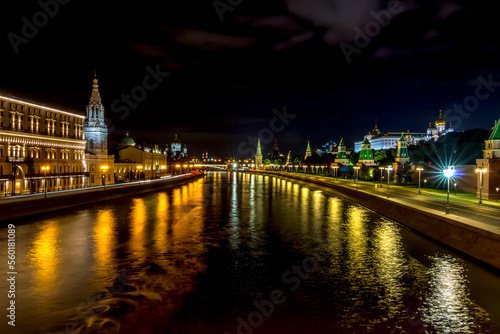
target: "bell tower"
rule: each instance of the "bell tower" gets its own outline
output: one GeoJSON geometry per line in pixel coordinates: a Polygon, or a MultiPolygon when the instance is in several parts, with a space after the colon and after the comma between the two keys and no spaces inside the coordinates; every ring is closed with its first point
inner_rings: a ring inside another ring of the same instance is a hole
{"type": "Polygon", "coordinates": [[[104,114],[104,107],[101,100],[98,84],[98,80],[95,73],[93,81],[93,86],[89,102],[86,108],[85,133],[86,145],[87,151],[97,155],[108,155],[107,145],[108,129],[105,123],[104,114]]]}

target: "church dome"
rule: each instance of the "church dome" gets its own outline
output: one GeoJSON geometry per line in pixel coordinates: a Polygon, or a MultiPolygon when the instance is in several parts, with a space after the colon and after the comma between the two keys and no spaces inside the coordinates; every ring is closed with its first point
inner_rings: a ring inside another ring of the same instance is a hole
{"type": "Polygon", "coordinates": [[[127,131],[125,137],[122,138],[120,144],[122,146],[135,146],[136,144],[134,140],[130,136],[128,132],[127,131]]]}
{"type": "Polygon", "coordinates": [[[443,117],[442,118],[442,113],[440,109],[440,114],[438,119],[437,119],[435,123],[436,127],[439,125],[441,125],[445,126],[446,124],[446,123],[443,117]]]}

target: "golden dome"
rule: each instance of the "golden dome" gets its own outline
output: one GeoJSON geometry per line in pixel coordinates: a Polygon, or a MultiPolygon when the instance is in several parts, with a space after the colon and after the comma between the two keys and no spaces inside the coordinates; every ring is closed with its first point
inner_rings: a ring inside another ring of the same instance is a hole
{"type": "Polygon", "coordinates": [[[446,123],[443,117],[442,116],[442,112],[440,109],[440,114],[438,120],[437,119],[435,123],[436,127],[439,125],[444,125],[445,127],[446,123]]]}

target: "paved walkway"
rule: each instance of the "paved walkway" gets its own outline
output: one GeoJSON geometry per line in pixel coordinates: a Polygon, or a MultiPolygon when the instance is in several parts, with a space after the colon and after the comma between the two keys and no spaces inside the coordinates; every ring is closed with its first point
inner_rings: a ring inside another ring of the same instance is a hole
{"type": "MultiPolygon", "coordinates": [[[[389,190],[389,200],[414,207],[432,213],[445,216],[451,219],[500,235],[500,204],[495,201],[488,201],[486,205],[478,206],[478,200],[468,199],[450,194],[450,200],[451,214],[445,214],[446,206],[446,194],[438,193],[421,189],[421,194],[418,194],[418,188],[410,188],[394,185],[390,185],[389,190]],[[465,199],[466,203],[456,201],[465,199]]],[[[370,194],[375,196],[387,198],[387,183],[380,187],[380,183],[366,182],[361,181],[357,184],[352,180],[341,179],[335,180],[335,178],[298,173],[278,172],[270,172],[273,174],[285,176],[296,177],[305,180],[319,180],[327,184],[354,189],[357,187],[358,191],[370,194]]]]}

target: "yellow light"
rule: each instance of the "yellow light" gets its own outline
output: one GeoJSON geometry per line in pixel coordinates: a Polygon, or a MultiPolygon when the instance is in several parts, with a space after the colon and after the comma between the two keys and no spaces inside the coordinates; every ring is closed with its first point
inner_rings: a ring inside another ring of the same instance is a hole
{"type": "Polygon", "coordinates": [[[177,168],[180,168],[182,166],[178,164],[174,166],[177,168]]]}
{"type": "Polygon", "coordinates": [[[481,173],[485,173],[489,170],[486,168],[482,168],[484,169],[476,169],[475,172],[478,173],[478,172],[481,173]]]}

